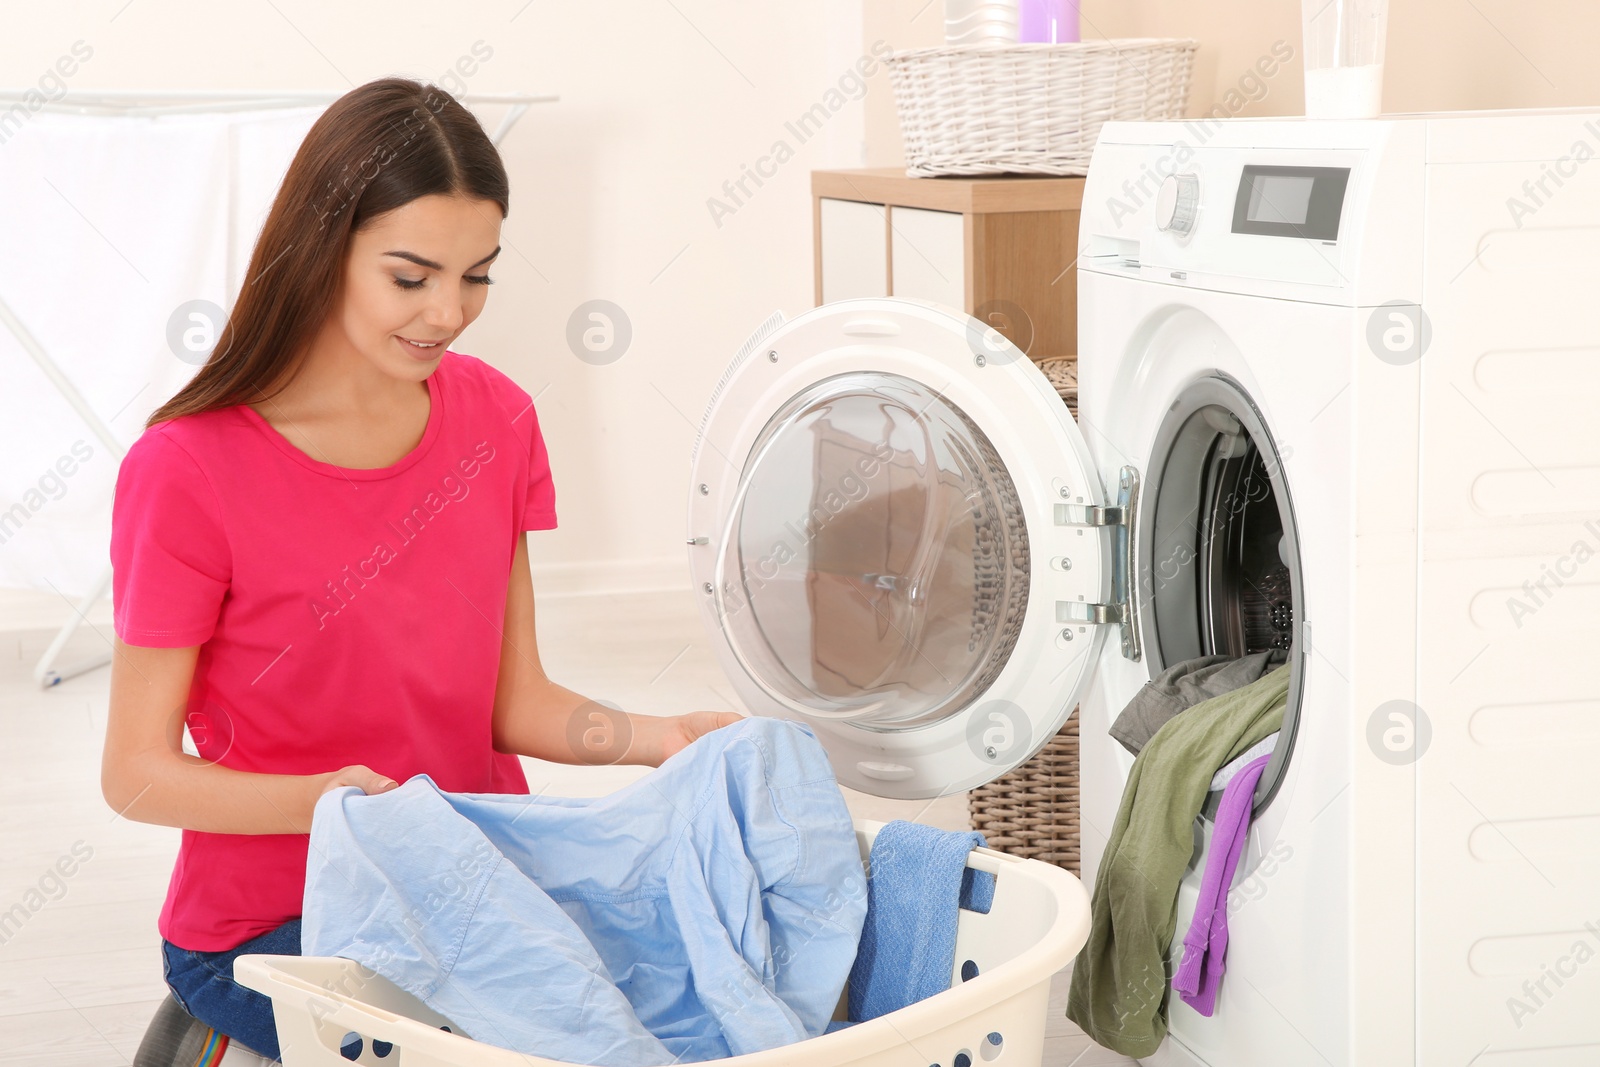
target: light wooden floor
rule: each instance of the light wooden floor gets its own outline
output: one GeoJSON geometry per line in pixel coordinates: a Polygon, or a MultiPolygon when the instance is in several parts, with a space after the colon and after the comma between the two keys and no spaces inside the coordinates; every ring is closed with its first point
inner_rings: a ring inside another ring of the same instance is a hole
{"type": "MultiPolygon", "coordinates": [[[[0,1063],[9,1067],[115,1067],[129,1064],[151,1014],[164,994],[155,924],[179,838],[179,831],[117,819],[101,798],[98,779],[109,692],[109,667],[99,668],[41,692],[30,673],[55,632],[50,628],[0,630],[0,715],[5,743],[0,748],[0,916],[11,915],[10,925],[0,926],[0,1063]],[[46,873],[75,848],[85,859],[69,878],[57,880],[46,873]]],[[[652,594],[627,597],[541,599],[538,610],[542,657],[551,675],[571,688],[628,709],[663,713],[734,707],[732,694],[701,631],[690,594],[652,594]]],[[[1062,1015],[1067,974],[1056,978],[1044,1058],[1048,1067],[1099,1067],[1133,1062],[1095,1046],[1062,1015]]],[[[646,768],[588,768],[526,761],[531,790],[557,795],[600,795],[648,772],[646,768]]],[[[846,791],[857,817],[914,819],[951,829],[968,828],[963,795],[930,802],[895,802],[846,791]]],[[[109,606],[102,603],[66,650],[65,663],[110,648],[109,606]]],[[[0,626],[29,626],[59,617],[54,606],[0,591],[0,626]]]]}

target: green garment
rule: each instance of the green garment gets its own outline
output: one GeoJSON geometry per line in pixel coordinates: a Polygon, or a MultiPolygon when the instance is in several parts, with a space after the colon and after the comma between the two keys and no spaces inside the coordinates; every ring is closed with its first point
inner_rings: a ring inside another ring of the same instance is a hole
{"type": "Polygon", "coordinates": [[[1153,1056],[1166,1035],[1166,999],[1169,977],[1164,960],[1175,934],[1177,889],[1194,851],[1192,824],[1203,807],[1214,772],[1281,727],[1290,674],[1287,664],[1236,690],[1199,703],[1165,723],[1147,743],[1133,764],[1097,875],[1092,898],[1091,932],[1075,962],[1065,1014],[1096,1042],[1128,1057],[1153,1056]]]}

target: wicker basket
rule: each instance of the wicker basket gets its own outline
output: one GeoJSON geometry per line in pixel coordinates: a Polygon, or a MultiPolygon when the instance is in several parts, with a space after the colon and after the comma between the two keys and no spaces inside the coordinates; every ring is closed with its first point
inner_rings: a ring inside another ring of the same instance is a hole
{"type": "Polygon", "coordinates": [[[1039,367],[1057,393],[1061,396],[1075,420],[1077,415],[1078,380],[1077,375],[1077,358],[1069,356],[1052,358],[1041,361],[1039,367]]]}
{"type": "Polygon", "coordinates": [[[908,176],[1026,173],[1053,175],[1085,175],[1100,128],[1106,121],[1179,119],[1187,104],[1196,40],[1184,38],[1126,38],[1064,44],[1041,43],[951,46],[901,51],[886,59],[899,115],[908,176]]]}
{"type": "Polygon", "coordinates": [[[983,832],[988,846],[1024,858],[1032,858],[1058,865],[1077,875],[1080,869],[1078,712],[1075,708],[1065,726],[1032,759],[997,779],[972,790],[968,796],[971,828],[983,832]]]}

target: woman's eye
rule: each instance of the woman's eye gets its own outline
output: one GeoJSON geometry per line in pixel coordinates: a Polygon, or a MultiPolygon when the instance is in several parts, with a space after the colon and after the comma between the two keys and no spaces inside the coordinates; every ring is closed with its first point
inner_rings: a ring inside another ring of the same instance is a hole
{"type": "MultiPolygon", "coordinates": [[[[394,281],[397,286],[406,290],[415,290],[425,285],[425,279],[413,280],[395,277],[394,281]]],[[[480,285],[493,285],[493,279],[486,275],[484,276],[464,276],[464,280],[470,283],[480,285]]]]}

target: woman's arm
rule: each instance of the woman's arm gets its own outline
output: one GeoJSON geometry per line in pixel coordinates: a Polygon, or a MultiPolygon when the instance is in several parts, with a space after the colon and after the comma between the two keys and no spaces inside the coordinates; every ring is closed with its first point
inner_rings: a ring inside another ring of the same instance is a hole
{"type": "Polygon", "coordinates": [[[386,791],[397,784],[361,765],[321,774],[300,776],[243,772],[208,763],[181,750],[184,717],[200,645],[183,648],[155,648],[127,645],[114,636],[110,706],[102,765],[102,794],[111,808],[130,820],[217,833],[252,834],[309,833],[316,801],[325,791],[340,785],[356,785],[371,794],[386,791]]]}
{"type": "Polygon", "coordinates": [[[578,764],[637,764],[656,766],[703,734],[741,719],[737,713],[700,711],[673,717],[615,712],[548,679],[538,656],[535,628],[535,607],[526,537],[519,533],[509,581],[499,673],[493,713],[493,742],[496,749],[555,762],[578,764]]]}

